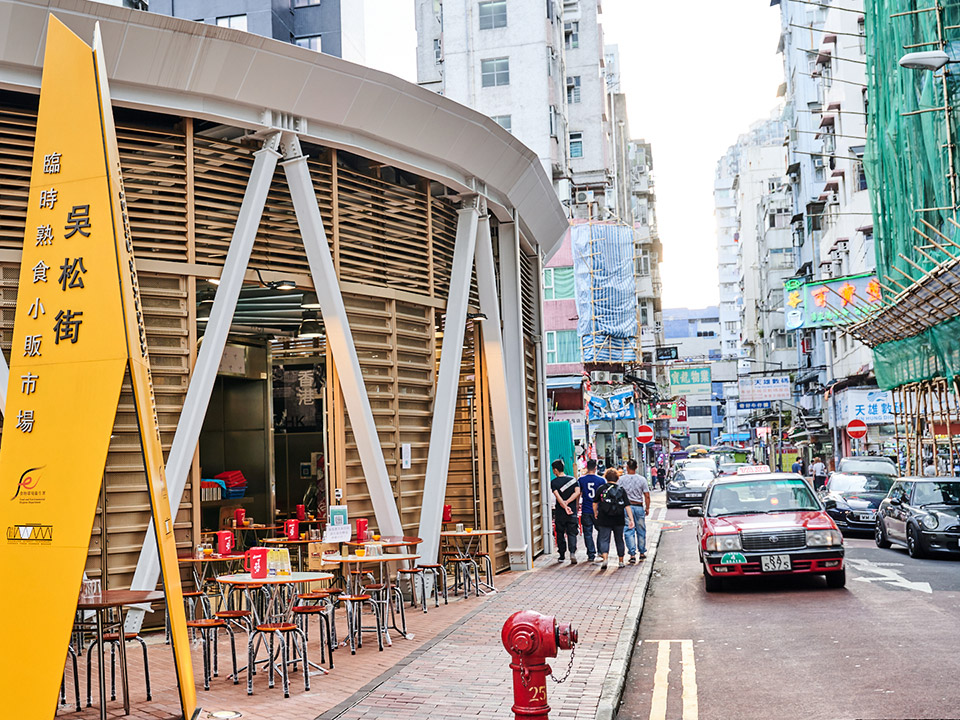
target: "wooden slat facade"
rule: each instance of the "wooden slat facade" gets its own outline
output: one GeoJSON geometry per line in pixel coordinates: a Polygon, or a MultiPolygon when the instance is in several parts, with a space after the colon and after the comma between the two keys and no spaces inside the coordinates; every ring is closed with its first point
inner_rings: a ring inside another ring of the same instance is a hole
{"type": "MultiPolygon", "coordinates": [[[[456,206],[437,196],[436,184],[341,151],[305,146],[329,243],[342,283],[370,287],[369,294],[344,293],[346,305],[388,469],[405,531],[416,531],[425,476],[443,310],[449,288],[457,219],[456,206]],[[412,468],[401,468],[401,445],[411,443],[412,468]]],[[[168,453],[196,354],[196,296],[198,280],[192,267],[223,266],[256,150],[247,144],[204,136],[205,123],[177,117],[118,109],[115,114],[136,259],[184,264],[183,272],[139,272],[164,451],[168,453]]],[[[128,587],[150,513],[129,388],[125,383],[109,452],[101,501],[91,541],[88,569],[92,576],[104,576],[109,587],[128,587]]],[[[503,528],[502,506],[493,455],[488,393],[477,349],[480,330],[468,325],[447,496],[464,523],[503,528]],[[473,448],[471,452],[468,392],[483,400],[473,405],[473,448]],[[470,463],[478,473],[477,519],[473,515],[474,494],[470,463]]],[[[16,258],[22,246],[36,118],[36,97],[6,92],[0,104],[0,346],[9,358],[19,270],[16,258]]],[[[283,171],[277,170],[250,261],[254,269],[310,275],[283,171]]],[[[372,507],[329,356],[327,402],[331,488],[342,487],[352,516],[373,518],[372,507]]],[[[536,421],[536,372],[527,359],[529,451],[538,458],[530,479],[535,541],[539,543],[539,461],[536,421]]],[[[194,545],[199,524],[198,494],[192,487],[199,471],[196,463],[176,521],[178,546],[185,550],[194,545]]],[[[532,303],[530,263],[523,264],[524,333],[532,341],[537,310],[532,303]]],[[[505,536],[494,547],[497,567],[506,567],[505,536]]],[[[477,307],[476,281],[471,279],[471,305],[477,307]]]]}

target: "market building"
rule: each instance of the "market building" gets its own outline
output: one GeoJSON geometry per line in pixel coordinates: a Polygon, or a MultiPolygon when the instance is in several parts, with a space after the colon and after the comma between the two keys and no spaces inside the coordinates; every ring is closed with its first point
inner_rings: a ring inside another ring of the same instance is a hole
{"type": "MultiPolygon", "coordinates": [[[[2,0],[0,17],[16,17],[16,37],[0,45],[0,279],[2,351],[9,359],[22,244],[33,236],[24,226],[47,16],[52,11],[78,35],[91,37],[97,20],[104,36],[119,145],[178,546],[187,551],[238,506],[255,518],[271,521],[311,496],[321,516],[334,501],[383,531],[439,538],[441,505],[450,504],[453,521],[505,531],[489,548],[497,568],[524,568],[549,545],[550,523],[543,521],[547,478],[540,277],[542,256],[552,254],[568,225],[539,157],[492,120],[427,90],[347,61],[232,29],[71,0],[2,0]],[[247,481],[244,491],[227,494],[202,481],[238,469],[247,481]],[[308,249],[317,232],[329,247],[329,269],[308,249]]],[[[86,570],[109,587],[136,587],[150,561],[141,555],[150,512],[130,389],[125,386],[116,418],[86,570]]]]}

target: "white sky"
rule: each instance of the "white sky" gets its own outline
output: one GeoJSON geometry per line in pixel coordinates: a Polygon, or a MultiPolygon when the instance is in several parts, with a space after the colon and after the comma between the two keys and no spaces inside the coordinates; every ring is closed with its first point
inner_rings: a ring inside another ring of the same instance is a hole
{"type": "MultiPolygon", "coordinates": [[[[663,265],[663,307],[701,307],[718,302],[716,240],[712,193],[716,161],[753,121],[766,117],[777,104],[776,91],[782,80],[782,62],[776,51],[779,34],[779,8],[748,0],[690,0],[682,3],[653,0],[604,0],[602,19],[605,43],[619,45],[621,64],[621,89],[627,96],[630,128],[633,137],[652,141],[657,198],[658,227],[665,258],[663,265]]],[[[368,65],[416,81],[414,0],[366,0],[366,48],[368,65]]]]}

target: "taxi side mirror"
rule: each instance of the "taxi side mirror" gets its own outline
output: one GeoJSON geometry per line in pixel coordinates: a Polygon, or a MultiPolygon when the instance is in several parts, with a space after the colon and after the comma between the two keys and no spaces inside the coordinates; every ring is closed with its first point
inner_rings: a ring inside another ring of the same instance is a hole
{"type": "Polygon", "coordinates": [[[688,508],[687,513],[689,517],[703,517],[702,507],[698,506],[688,508]]]}

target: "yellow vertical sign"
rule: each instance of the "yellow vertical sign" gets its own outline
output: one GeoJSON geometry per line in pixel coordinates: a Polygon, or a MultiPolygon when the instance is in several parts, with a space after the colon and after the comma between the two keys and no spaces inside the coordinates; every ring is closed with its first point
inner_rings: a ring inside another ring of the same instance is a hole
{"type": "Polygon", "coordinates": [[[125,368],[131,371],[173,633],[174,647],[184,718],[195,716],[196,697],[154,404],[119,169],[119,160],[102,57],[51,15],[48,30],[19,285],[0,461],[0,527],[5,532],[0,549],[0,631],[10,652],[0,653],[0,695],[8,704],[10,715],[19,718],[50,718],[54,712],[125,368]]]}

